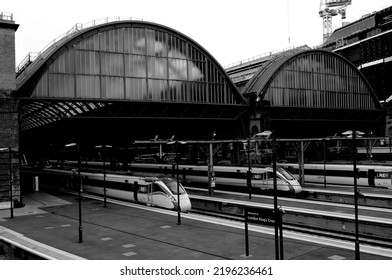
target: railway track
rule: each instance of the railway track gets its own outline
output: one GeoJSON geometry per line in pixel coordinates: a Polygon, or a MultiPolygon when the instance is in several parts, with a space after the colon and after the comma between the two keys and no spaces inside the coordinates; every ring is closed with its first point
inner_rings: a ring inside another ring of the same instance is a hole
{"type": "MultiPolygon", "coordinates": [[[[300,233],[333,239],[341,240],[355,243],[355,234],[345,232],[330,230],[323,228],[307,225],[303,225],[299,226],[295,224],[289,223],[283,221],[283,230],[293,232],[300,233]]],[[[382,238],[360,234],[359,239],[361,244],[388,249],[392,249],[392,240],[390,239],[382,238]]],[[[240,216],[217,213],[208,211],[198,210],[193,210],[190,212],[195,214],[224,219],[233,221],[242,222],[244,221],[244,218],[240,216]]]]}
{"type": "MultiPolygon", "coordinates": [[[[303,191],[299,197],[303,199],[319,201],[334,202],[348,204],[354,204],[354,192],[352,187],[326,188],[312,185],[305,187],[303,191]]],[[[378,189],[375,191],[369,188],[359,188],[358,205],[380,207],[392,209],[392,191],[384,189],[382,190],[378,189]]]]}
{"type": "MultiPolygon", "coordinates": [[[[283,229],[298,232],[350,241],[354,241],[355,237],[355,222],[353,214],[353,205],[344,203],[318,201],[279,197],[279,202],[286,213],[283,217],[283,229]]],[[[189,190],[192,202],[192,211],[205,215],[210,215],[227,219],[244,220],[244,209],[245,205],[249,205],[253,207],[268,208],[273,208],[272,203],[272,197],[263,195],[254,195],[250,201],[245,194],[219,191],[215,193],[216,197],[201,197],[194,194],[195,189],[189,190]]],[[[361,214],[358,221],[360,233],[359,238],[363,244],[378,246],[385,248],[392,248],[392,234],[390,230],[392,226],[392,210],[388,208],[377,207],[361,206],[360,211],[361,214]]]]}

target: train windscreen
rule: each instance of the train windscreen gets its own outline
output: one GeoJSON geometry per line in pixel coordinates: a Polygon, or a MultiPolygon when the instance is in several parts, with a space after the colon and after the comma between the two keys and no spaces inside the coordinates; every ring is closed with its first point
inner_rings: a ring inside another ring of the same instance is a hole
{"type": "MultiPolygon", "coordinates": [[[[175,180],[162,180],[168,187],[173,194],[177,194],[177,181],[175,180]]],[[[179,193],[182,194],[187,193],[181,184],[182,183],[178,183],[179,185],[179,193]]]]}
{"type": "Polygon", "coordinates": [[[282,174],[282,176],[288,180],[296,180],[294,176],[289,172],[283,168],[279,167],[277,167],[277,171],[282,174]]]}

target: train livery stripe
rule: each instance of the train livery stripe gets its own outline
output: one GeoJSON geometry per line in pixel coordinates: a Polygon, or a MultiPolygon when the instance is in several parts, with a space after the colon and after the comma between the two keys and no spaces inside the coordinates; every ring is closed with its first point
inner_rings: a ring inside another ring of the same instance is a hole
{"type": "MultiPolygon", "coordinates": [[[[352,170],[330,170],[326,169],[325,171],[322,169],[306,169],[305,167],[306,173],[305,175],[316,175],[320,176],[321,175],[337,177],[354,177],[354,171],[352,170]]],[[[294,175],[298,175],[299,173],[299,169],[288,166],[289,167],[284,166],[284,168],[294,175]]],[[[367,172],[365,171],[358,171],[357,174],[357,178],[367,178],[367,172]]]]}

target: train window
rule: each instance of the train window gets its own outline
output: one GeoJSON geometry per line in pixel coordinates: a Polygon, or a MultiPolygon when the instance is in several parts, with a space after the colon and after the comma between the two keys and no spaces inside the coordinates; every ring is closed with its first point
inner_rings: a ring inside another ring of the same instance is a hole
{"type": "Polygon", "coordinates": [[[267,171],[269,172],[264,173],[266,174],[266,180],[273,179],[275,177],[273,172],[267,171]]]}
{"type": "Polygon", "coordinates": [[[282,168],[278,168],[277,172],[278,170],[282,176],[288,180],[295,180],[295,179],[291,173],[286,170],[282,168]]]}
{"type": "Polygon", "coordinates": [[[156,183],[153,183],[152,186],[152,192],[157,192],[162,191],[161,187],[156,183]]]}
{"type": "MultiPolygon", "coordinates": [[[[177,185],[177,181],[173,180],[171,181],[166,181],[165,183],[173,194],[177,194],[177,185]]],[[[184,195],[185,191],[183,187],[179,182],[178,184],[179,184],[178,188],[179,186],[179,193],[184,195]]]]}

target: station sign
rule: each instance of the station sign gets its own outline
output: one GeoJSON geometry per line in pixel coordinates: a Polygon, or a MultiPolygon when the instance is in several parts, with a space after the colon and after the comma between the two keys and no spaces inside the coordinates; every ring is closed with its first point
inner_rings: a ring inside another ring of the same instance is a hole
{"type": "Polygon", "coordinates": [[[275,213],[273,209],[262,208],[250,207],[245,207],[245,221],[249,223],[259,224],[268,225],[275,225],[275,222],[276,218],[275,213]]]}
{"type": "Polygon", "coordinates": [[[283,239],[282,216],[285,212],[281,209],[278,209],[277,213],[275,213],[274,209],[267,208],[244,206],[245,222],[245,255],[249,257],[249,232],[248,225],[249,223],[275,226],[276,230],[275,231],[275,249],[276,259],[283,259],[283,239]]]}

